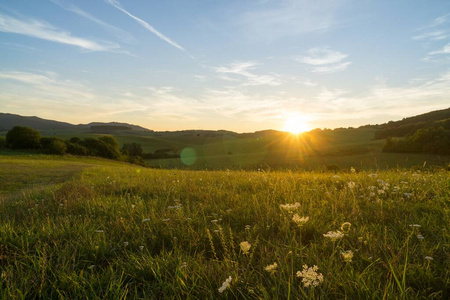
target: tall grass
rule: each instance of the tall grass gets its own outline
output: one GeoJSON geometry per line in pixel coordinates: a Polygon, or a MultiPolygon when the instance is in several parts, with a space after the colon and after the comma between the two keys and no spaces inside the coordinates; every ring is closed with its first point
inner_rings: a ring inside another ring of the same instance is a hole
{"type": "Polygon", "coordinates": [[[349,172],[336,174],[326,173],[152,170],[117,164],[111,165],[91,163],[63,183],[3,196],[0,206],[0,294],[3,299],[57,298],[64,299],[88,298],[115,299],[211,299],[220,297],[242,299],[288,299],[311,298],[338,299],[449,299],[449,215],[450,181],[447,172],[382,171],[376,174],[349,172]],[[297,272],[303,270],[303,265],[318,267],[317,273],[323,275],[323,280],[315,286],[305,287],[297,272]],[[340,231],[344,235],[334,241],[323,235],[330,231],[340,231]],[[293,214],[310,219],[301,226],[293,221],[293,214]],[[342,253],[351,250],[353,254],[351,262],[345,259],[342,253]],[[275,262],[278,267],[270,272],[264,269],[275,262]],[[247,251],[239,245],[243,242],[251,244],[247,251]],[[284,209],[281,204],[292,204],[292,210],[284,209]],[[230,284],[223,283],[231,276],[230,284]]]}

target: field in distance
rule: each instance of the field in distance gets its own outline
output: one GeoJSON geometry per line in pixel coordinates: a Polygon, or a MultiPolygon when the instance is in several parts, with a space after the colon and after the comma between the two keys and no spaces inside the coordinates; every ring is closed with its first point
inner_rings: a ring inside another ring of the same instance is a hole
{"type": "Polygon", "coordinates": [[[102,159],[31,155],[0,156],[0,177],[2,186],[0,197],[0,299],[40,298],[161,299],[211,299],[223,296],[232,299],[288,299],[311,298],[336,299],[449,299],[448,249],[449,199],[450,183],[448,171],[427,169],[356,172],[227,171],[155,170],[102,159]]]}

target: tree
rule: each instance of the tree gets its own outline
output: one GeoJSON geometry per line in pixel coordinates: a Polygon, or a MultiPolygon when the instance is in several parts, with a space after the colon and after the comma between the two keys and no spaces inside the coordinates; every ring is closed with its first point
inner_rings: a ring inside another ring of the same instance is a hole
{"type": "Polygon", "coordinates": [[[16,126],[9,131],[6,136],[6,147],[13,149],[36,149],[40,148],[40,142],[41,136],[39,132],[29,127],[16,126]]]}
{"type": "Polygon", "coordinates": [[[142,147],[140,144],[136,143],[132,142],[134,143],[125,143],[122,147],[122,153],[129,156],[133,157],[140,156],[142,157],[143,151],[142,147]]]}
{"type": "Polygon", "coordinates": [[[48,138],[49,137],[42,137],[40,141],[42,147],[45,152],[49,154],[54,154],[61,155],[65,154],[67,150],[67,146],[64,140],[61,139],[56,137],[52,137],[48,138]]]}

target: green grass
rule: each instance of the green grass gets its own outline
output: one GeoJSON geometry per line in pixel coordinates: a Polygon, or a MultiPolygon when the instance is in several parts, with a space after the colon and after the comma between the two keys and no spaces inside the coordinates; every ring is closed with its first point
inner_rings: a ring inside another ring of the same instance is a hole
{"type": "Polygon", "coordinates": [[[367,172],[334,174],[317,172],[195,171],[145,169],[105,160],[48,157],[44,156],[0,156],[1,183],[0,222],[0,299],[193,299],[293,299],[306,298],[341,299],[448,299],[450,295],[449,282],[449,214],[450,182],[448,172],[408,171],[379,171],[376,177],[367,172]],[[319,273],[323,274],[323,281],[317,287],[304,287],[301,279],[295,275],[305,265],[317,265],[319,273]],[[343,237],[333,242],[322,234],[339,229],[344,222],[351,222],[343,237]],[[291,220],[294,213],[310,218],[301,228],[291,220]],[[280,204],[299,202],[299,207],[291,212],[281,209],[280,204]],[[345,262],[340,252],[352,249],[354,254],[352,262],[345,262]],[[230,275],[232,284],[221,294],[218,290],[230,275]],[[276,262],[279,268],[272,275],[263,268],[276,262]],[[246,241],[251,244],[248,255],[241,251],[240,243],[246,241]],[[355,182],[355,188],[349,188],[348,182],[355,182]]]}

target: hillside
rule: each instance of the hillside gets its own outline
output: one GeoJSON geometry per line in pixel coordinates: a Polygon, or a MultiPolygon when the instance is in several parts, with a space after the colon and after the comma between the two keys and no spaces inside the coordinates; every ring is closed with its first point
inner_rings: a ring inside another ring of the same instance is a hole
{"type": "Polygon", "coordinates": [[[405,118],[399,121],[391,121],[387,123],[380,125],[381,129],[375,134],[375,139],[384,139],[390,137],[403,137],[409,134],[414,134],[417,130],[422,129],[428,128],[436,125],[440,126],[444,126],[446,128],[450,128],[450,108],[434,111],[416,116],[405,118]]]}
{"type": "Polygon", "coordinates": [[[80,124],[76,125],[65,122],[61,122],[52,120],[45,119],[34,116],[22,116],[14,114],[4,113],[0,113],[0,131],[7,131],[11,129],[15,126],[23,126],[30,127],[36,130],[82,130],[87,131],[91,130],[91,127],[99,126],[122,127],[127,127],[134,131],[138,131],[151,132],[152,130],[139,126],[126,123],[112,122],[94,122],[87,124],[80,124]]]}

